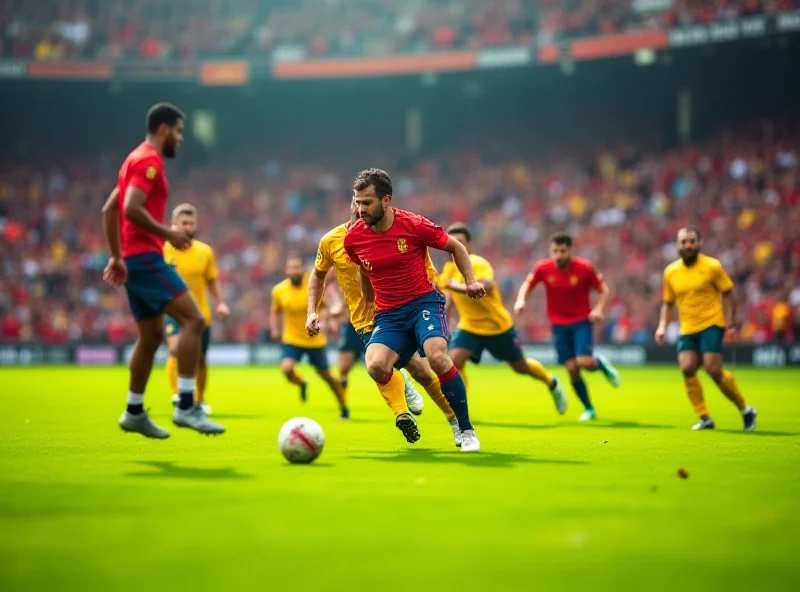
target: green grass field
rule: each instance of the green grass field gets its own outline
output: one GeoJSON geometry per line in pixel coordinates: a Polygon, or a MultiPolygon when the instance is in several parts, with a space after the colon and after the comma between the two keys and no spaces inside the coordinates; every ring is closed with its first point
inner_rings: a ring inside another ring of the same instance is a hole
{"type": "MultiPolygon", "coordinates": [[[[800,372],[737,369],[740,385],[759,412],[758,432],[745,435],[736,409],[705,379],[706,393],[718,430],[698,433],[688,429],[695,420],[676,369],[656,368],[624,371],[622,389],[613,392],[599,375],[588,378],[601,419],[590,425],[578,425],[579,406],[574,398],[565,417],[557,417],[544,388],[499,368],[472,369],[470,405],[484,450],[476,455],[459,454],[440,412],[430,403],[420,419],[422,441],[406,445],[362,367],[354,371],[351,390],[353,421],[339,422],[332,397],[315,378],[305,408],[275,369],[211,369],[209,400],[229,433],[215,439],[176,429],[168,441],[152,441],[120,431],[116,422],[125,405],[126,369],[0,369],[0,590],[247,589],[341,590],[728,589],[794,590],[800,576],[800,372]],[[320,421],[328,436],[324,453],[313,466],[289,466],[277,451],[276,436],[283,421],[302,414],[320,421]],[[675,476],[679,466],[690,471],[687,481],[675,476]]],[[[154,373],[146,403],[155,419],[169,429],[170,405],[162,371],[154,373]]]]}

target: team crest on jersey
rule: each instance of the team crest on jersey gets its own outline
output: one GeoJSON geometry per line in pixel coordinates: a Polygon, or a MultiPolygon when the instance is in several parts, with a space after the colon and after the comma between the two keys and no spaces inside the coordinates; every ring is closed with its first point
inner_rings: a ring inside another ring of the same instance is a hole
{"type": "Polygon", "coordinates": [[[145,175],[148,180],[152,180],[155,179],[157,172],[155,167],[151,166],[147,168],[146,173],[145,175]]]}
{"type": "Polygon", "coordinates": [[[405,253],[408,249],[408,247],[406,239],[402,238],[397,240],[397,245],[398,251],[401,253],[405,253]]]}
{"type": "Polygon", "coordinates": [[[553,284],[555,281],[555,277],[551,275],[550,277],[549,275],[547,279],[548,283],[553,284]]]}
{"type": "Polygon", "coordinates": [[[366,260],[362,260],[362,264],[365,270],[366,269],[368,271],[372,271],[372,263],[366,260]]]}
{"type": "Polygon", "coordinates": [[[318,265],[322,260],[322,255],[320,250],[318,249],[317,251],[315,260],[318,265]]]}
{"type": "Polygon", "coordinates": [[[576,286],[578,283],[578,277],[574,275],[570,277],[570,283],[572,286],[576,286]]]}

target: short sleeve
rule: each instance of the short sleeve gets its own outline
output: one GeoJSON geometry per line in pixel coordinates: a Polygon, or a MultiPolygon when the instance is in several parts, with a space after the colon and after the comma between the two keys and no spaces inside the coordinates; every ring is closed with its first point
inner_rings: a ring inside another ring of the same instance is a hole
{"type": "Polygon", "coordinates": [[[670,304],[675,301],[675,295],[670,282],[670,275],[666,269],[664,273],[663,284],[663,302],[670,304]]]}
{"type": "Polygon", "coordinates": [[[531,272],[528,276],[527,279],[529,282],[531,288],[535,287],[539,283],[543,280],[544,275],[541,263],[536,263],[531,272]]]}
{"type": "Polygon", "coordinates": [[[209,255],[207,264],[205,272],[205,279],[208,281],[215,280],[218,276],[218,270],[217,266],[216,259],[213,249],[209,249],[209,255]]]}
{"type": "Polygon", "coordinates": [[[604,281],[602,274],[598,272],[594,266],[590,263],[586,267],[587,280],[589,284],[592,288],[598,292],[602,290],[604,281]]]}
{"type": "Polygon", "coordinates": [[[330,255],[329,245],[324,238],[319,244],[315,260],[315,270],[319,272],[326,273],[335,265],[330,255]]]}
{"type": "Polygon", "coordinates": [[[271,311],[278,312],[282,310],[280,299],[280,290],[279,286],[275,286],[272,291],[271,298],[271,311]]]}
{"type": "Polygon", "coordinates": [[[163,175],[162,165],[156,158],[146,158],[132,164],[131,167],[128,185],[138,188],[149,194],[151,191],[156,180],[163,175]]]}
{"type": "Polygon", "coordinates": [[[726,293],[730,291],[734,288],[734,284],[730,277],[722,265],[718,264],[715,271],[714,278],[714,285],[720,293],[726,293]]]}
{"type": "Polygon", "coordinates": [[[449,236],[445,230],[440,226],[435,224],[423,216],[415,216],[412,220],[412,224],[414,228],[416,239],[422,245],[440,250],[444,248],[448,240],[449,236]]]}

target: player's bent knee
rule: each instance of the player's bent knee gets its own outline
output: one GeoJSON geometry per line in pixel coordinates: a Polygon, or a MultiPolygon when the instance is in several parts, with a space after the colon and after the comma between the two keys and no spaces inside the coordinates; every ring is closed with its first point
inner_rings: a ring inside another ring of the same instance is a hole
{"type": "Polygon", "coordinates": [[[517,362],[511,363],[509,365],[516,373],[521,374],[529,374],[530,370],[526,361],[522,360],[517,362]]]}
{"type": "Polygon", "coordinates": [[[201,336],[205,328],[205,321],[201,315],[197,317],[192,317],[183,321],[181,325],[181,332],[186,331],[201,336]]]}
{"type": "Polygon", "coordinates": [[[373,380],[378,383],[383,384],[387,382],[391,376],[393,368],[384,361],[375,359],[369,361],[366,366],[368,373],[373,380]]]}
{"type": "Polygon", "coordinates": [[[280,362],[280,368],[282,372],[286,375],[291,375],[294,369],[295,365],[295,361],[290,359],[285,359],[280,362]]]}
{"type": "Polygon", "coordinates": [[[452,361],[445,351],[435,351],[428,354],[428,361],[432,369],[437,375],[441,375],[450,370],[453,365],[452,361]]]}

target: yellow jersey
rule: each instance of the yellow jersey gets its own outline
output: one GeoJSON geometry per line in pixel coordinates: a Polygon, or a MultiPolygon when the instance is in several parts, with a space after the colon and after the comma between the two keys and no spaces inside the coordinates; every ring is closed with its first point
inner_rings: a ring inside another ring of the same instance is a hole
{"type": "MultiPolygon", "coordinates": [[[[511,315],[503,304],[499,289],[496,285],[483,299],[473,300],[466,294],[452,292],[452,298],[459,315],[458,328],[477,335],[490,336],[502,334],[512,328],[513,322],[511,315]]],[[[471,253],[470,258],[476,279],[494,279],[494,271],[490,263],[486,259],[471,253]]],[[[458,269],[454,261],[448,261],[445,265],[439,280],[440,289],[445,290],[448,282],[452,280],[459,283],[465,283],[464,277],[458,269]]]]}
{"type": "Polygon", "coordinates": [[[163,250],[165,261],[176,270],[186,284],[206,322],[206,326],[212,326],[212,316],[209,301],[207,287],[209,281],[217,278],[218,274],[215,256],[212,248],[207,244],[197,240],[192,240],[190,247],[184,251],[178,250],[169,243],[165,243],[163,250]]]}
{"type": "Polygon", "coordinates": [[[304,276],[300,286],[294,286],[288,278],[276,285],[272,291],[272,311],[283,313],[283,325],[282,342],[288,345],[306,348],[318,348],[326,346],[326,336],[321,332],[314,337],[309,336],[305,328],[307,316],[308,290],[308,277],[304,276]]]}
{"type": "Polygon", "coordinates": [[[725,322],[721,294],[728,292],[735,286],[718,259],[706,256],[701,253],[693,266],[689,267],[680,259],[667,266],[664,272],[663,299],[666,303],[677,303],[680,320],[680,330],[683,335],[696,333],[712,326],[725,327],[725,322]]]}
{"type": "MultiPolygon", "coordinates": [[[[344,238],[351,223],[347,223],[336,227],[324,235],[320,241],[315,262],[315,269],[322,273],[326,273],[333,268],[337,276],[338,283],[350,312],[350,321],[356,331],[360,333],[372,331],[374,322],[375,309],[374,304],[369,307],[362,295],[359,280],[359,266],[351,261],[344,248],[344,238]]],[[[436,284],[437,272],[428,252],[426,263],[428,277],[432,284],[436,284]]]]}

